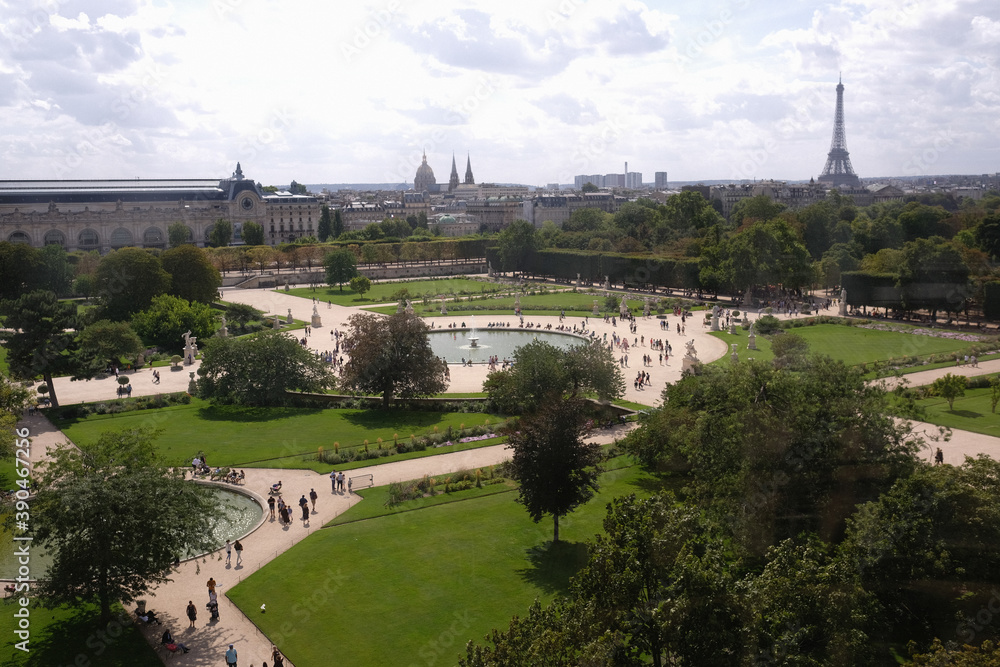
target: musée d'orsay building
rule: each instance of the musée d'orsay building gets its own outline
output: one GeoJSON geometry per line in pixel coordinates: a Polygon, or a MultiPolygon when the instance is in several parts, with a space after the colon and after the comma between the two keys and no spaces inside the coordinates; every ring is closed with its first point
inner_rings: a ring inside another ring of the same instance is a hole
{"type": "Polygon", "coordinates": [[[263,226],[266,242],[272,245],[316,234],[320,211],[316,197],[283,192],[265,193],[257,183],[245,177],[239,164],[230,178],[222,179],[11,181],[0,181],[0,240],[25,243],[40,247],[50,243],[60,244],[67,250],[98,250],[103,253],[125,246],[167,248],[167,227],[180,221],[190,229],[190,238],[203,247],[214,223],[220,219],[227,219],[233,224],[234,242],[240,242],[242,223],[253,220],[263,226]]]}

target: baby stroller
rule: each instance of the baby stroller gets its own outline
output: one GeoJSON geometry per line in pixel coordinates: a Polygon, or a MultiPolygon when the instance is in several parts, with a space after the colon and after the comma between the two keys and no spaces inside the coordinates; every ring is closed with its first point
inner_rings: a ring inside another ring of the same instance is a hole
{"type": "Polygon", "coordinates": [[[207,603],[206,607],[210,613],[210,621],[216,621],[220,620],[218,609],[218,603],[216,600],[212,600],[207,603]]]}

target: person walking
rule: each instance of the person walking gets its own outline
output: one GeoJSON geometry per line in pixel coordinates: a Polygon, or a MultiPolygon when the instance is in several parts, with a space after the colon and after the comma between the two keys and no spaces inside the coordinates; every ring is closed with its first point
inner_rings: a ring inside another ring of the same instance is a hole
{"type": "Polygon", "coordinates": [[[217,583],[214,579],[214,577],[210,577],[206,584],[207,586],[210,597],[214,594],[217,583]]]}
{"type": "Polygon", "coordinates": [[[275,503],[276,503],[275,499],[272,495],[271,497],[269,497],[267,502],[269,510],[270,519],[274,520],[275,516],[275,503]]]}
{"type": "Polygon", "coordinates": [[[237,652],[233,644],[229,644],[229,648],[225,654],[225,659],[228,667],[237,667],[237,652]]]}
{"type": "Polygon", "coordinates": [[[236,552],[236,559],[237,557],[236,564],[237,566],[241,565],[242,559],[243,546],[239,540],[236,540],[234,544],[234,548],[236,552]]]}
{"type": "Polygon", "coordinates": [[[232,546],[231,542],[227,539],[225,544],[226,554],[226,564],[229,565],[231,560],[232,546]]]}
{"type": "Polygon", "coordinates": [[[197,610],[193,602],[189,600],[186,610],[187,617],[189,618],[189,628],[194,628],[197,615],[197,610]]]}
{"type": "Polygon", "coordinates": [[[309,517],[309,503],[305,495],[303,494],[300,499],[298,503],[301,509],[302,515],[302,521],[304,522],[308,521],[309,517]]]}
{"type": "Polygon", "coordinates": [[[337,471],[333,470],[330,475],[332,488],[332,492],[335,493],[337,492],[337,471]]]}
{"type": "Polygon", "coordinates": [[[315,490],[311,488],[309,495],[310,500],[312,505],[313,512],[315,512],[315,508],[317,499],[318,499],[318,495],[315,490]]]}

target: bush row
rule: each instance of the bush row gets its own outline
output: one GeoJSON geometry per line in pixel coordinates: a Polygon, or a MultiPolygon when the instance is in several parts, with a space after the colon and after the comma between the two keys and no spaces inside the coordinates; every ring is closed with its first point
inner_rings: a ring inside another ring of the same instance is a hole
{"type": "Polygon", "coordinates": [[[390,483],[388,491],[388,497],[385,504],[389,507],[393,507],[405,501],[437,495],[441,493],[448,493],[502,483],[507,480],[504,476],[498,475],[494,466],[470,470],[465,470],[433,477],[425,476],[418,480],[390,483]]]}
{"type": "Polygon", "coordinates": [[[139,410],[163,408],[173,405],[185,405],[191,403],[191,396],[183,391],[174,393],[118,399],[99,403],[70,405],[58,408],[52,416],[57,419],[74,419],[83,418],[93,414],[101,415],[108,414],[115,414],[139,410]]]}
{"type": "Polygon", "coordinates": [[[487,424],[465,428],[454,429],[450,426],[443,431],[421,436],[411,434],[408,439],[395,437],[392,442],[385,442],[380,438],[374,443],[365,442],[361,444],[342,447],[336,441],[331,450],[324,449],[317,454],[317,459],[325,463],[338,464],[375,459],[418,451],[423,451],[431,447],[449,446],[455,444],[462,438],[481,436],[494,432],[494,426],[487,424]]]}

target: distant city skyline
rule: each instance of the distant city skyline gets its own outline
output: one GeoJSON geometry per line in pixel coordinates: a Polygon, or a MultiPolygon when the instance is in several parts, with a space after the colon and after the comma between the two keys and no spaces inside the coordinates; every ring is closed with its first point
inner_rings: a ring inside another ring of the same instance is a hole
{"type": "Polygon", "coordinates": [[[806,180],[821,174],[831,144],[838,75],[843,75],[846,139],[854,169],[863,180],[883,175],[975,174],[1000,172],[1000,6],[992,0],[959,0],[949,3],[836,0],[815,7],[800,3],[617,1],[580,0],[440,3],[388,0],[358,6],[307,1],[290,6],[244,0],[204,3],[139,0],[21,2],[6,9],[0,44],[0,106],[7,121],[0,137],[0,179],[225,178],[236,161],[261,183],[412,183],[424,151],[440,182],[446,182],[452,155],[472,155],[477,183],[572,184],[575,175],[617,173],[625,162],[649,183],[656,172],[669,172],[671,182],[732,179],[806,180]]]}

